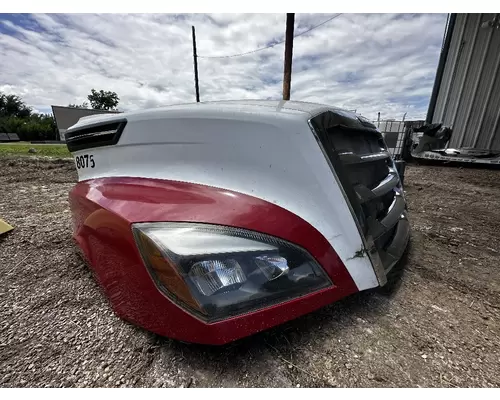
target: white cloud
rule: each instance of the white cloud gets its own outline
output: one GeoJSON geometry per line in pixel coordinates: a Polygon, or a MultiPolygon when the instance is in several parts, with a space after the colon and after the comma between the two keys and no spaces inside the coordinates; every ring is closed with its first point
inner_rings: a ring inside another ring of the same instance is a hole
{"type": "MultiPolygon", "coordinates": [[[[191,14],[185,15],[91,14],[11,16],[0,15],[0,90],[21,95],[27,103],[40,110],[45,110],[53,104],[83,103],[92,88],[116,91],[120,98],[120,109],[128,110],[194,101],[194,94],[191,25],[196,25],[198,52],[200,56],[215,56],[246,52],[284,39],[285,14],[191,14]]],[[[421,117],[425,115],[437,65],[446,16],[441,14],[396,15],[383,14],[344,14],[295,40],[291,99],[322,102],[353,109],[373,119],[380,110],[383,117],[400,117],[407,111],[409,117],[421,117]]],[[[217,59],[199,59],[201,101],[246,98],[281,98],[284,44],[279,44],[273,48],[241,57],[217,59]]],[[[295,35],[329,18],[333,14],[296,14],[295,35]]]]}

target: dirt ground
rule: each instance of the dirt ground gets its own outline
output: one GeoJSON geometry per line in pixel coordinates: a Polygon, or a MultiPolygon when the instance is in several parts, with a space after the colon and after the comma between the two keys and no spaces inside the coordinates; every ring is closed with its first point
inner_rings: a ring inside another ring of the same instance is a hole
{"type": "Polygon", "coordinates": [[[361,293],[279,327],[222,347],[188,345],[157,336],[122,321],[113,314],[86,265],[78,258],[73,249],[67,193],[76,180],[74,165],[65,161],[41,161],[0,157],[0,217],[17,227],[10,234],[0,237],[0,385],[4,387],[47,386],[262,387],[399,387],[500,386],[500,171],[411,165],[407,167],[406,186],[413,232],[411,248],[399,286],[390,295],[374,291],[361,293]]]}

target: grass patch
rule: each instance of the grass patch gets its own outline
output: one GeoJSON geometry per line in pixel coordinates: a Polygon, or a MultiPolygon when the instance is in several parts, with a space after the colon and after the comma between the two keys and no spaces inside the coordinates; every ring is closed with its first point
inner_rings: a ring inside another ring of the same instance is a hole
{"type": "Polygon", "coordinates": [[[0,143],[0,155],[12,155],[35,156],[44,156],[60,158],[66,158],[71,157],[71,153],[68,150],[66,144],[36,144],[17,142],[19,143],[0,143]],[[36,153],[30,153],[28,149],[33,148],[36,150],[36,153]]]}

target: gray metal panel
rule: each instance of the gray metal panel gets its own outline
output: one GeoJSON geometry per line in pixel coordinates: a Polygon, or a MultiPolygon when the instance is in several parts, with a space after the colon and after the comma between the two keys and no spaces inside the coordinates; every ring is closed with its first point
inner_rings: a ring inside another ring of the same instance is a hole
{"type": "MultiPolygon", "coordinates": [[[[495,104],[491,104],[495,79],[499,77],[500,54],[500,50],[494,51],[490,49],[500,49],[500,35],[494,33],[494,29],[481,29],[481,35],[487,35],[486,42],[487,46],[483,46],[485,55],[481,67],[481,73],[477,75],[479,79],[476,90],[473,94],[473,103],[471,108],[468,122],[464,129],[468,134],[464,143],[465,146],[474,147],[476,146],[486,148],[488,147],[486,136],[488,136],[483,134],[480,141],[480,133],[482,129],[488,130],[488,127],[484,125],[485,118],[492,113],[487,107],[495,104]]],[[[494,17],[494,14],[486,14],[490,19],[494,17]]],[[[499,108],[497,103],[497,109],[499,108]]]]}
{"type": "MultiPolygon", "coordinates": [[[[482,122],[481,129],[481,133],[478,139],[478,148],[482,147],[487,149],[500,150],[500,74],[499,61],[497,64],[496,71],[497,71],[489,99],[482,122]]],[[[500,56],[500,50],[498,50],[498,56],[500,56]]]]}
{"type": "Polygon", "coordinates": [[[496,150],[500,150],[500,29],[495,29],[491,27],[482,27],[484,22],[492,20],[497,14],[458,14],[444,71],[443,78],[438,95],[433,122],[441,122],[452,127],[453,131],[449,147],[471,147],[496,150]]]}
{"type": "MultiPolygon", "coordinates": [[[[455,120],[462,97],[463,89],[473,49],[473,41],[475,30],[474,28],[478,25],[479,17],[474,14],[467,14],[465,21],[465,25],[461,42],[461,49],[459,53],[459,57],[456,64],[455,75],[450,89],[448,106],[445,113],[443,122],[453,128],[455,128],[455,120]]],[[[452,141],[463,133],[459,129],[454,129],[452,141]]],[[[455,143],[450,146],[460,146],[455,143]]]]}
{"type": "Polygon", "coordinates": [[[460,127],[460,135],[454,135],[453,140],[457,143],[454,147],[472,146],[467,142],[472,142],[473,134],[473,129],[467,129],[467,122],[470,118],[472,111],[472,107],[474,102],[484,65],[485,58],[488,53],[488,47],[493,29],[480,29],[482,23],[487,21],[487,15],[483,14],[474,14],[473,25],[471,20],[471,25],[474,29],[473,35],[470,41],[471,47],[471,51],[466,66],[466,71],[461,88],[460,100],[458,104],[453,126],[460,127]]]}
{"type": "Polygon", "coordinates": [[[466,14],[458,14],[456,19],[455,28],[452,37],[448,56],[443,73],[443,77],[438,95],[433,121],[443,121],[448,108],[450,89],[454,82],[457,61],[460,57],[462,46],[461,44],[466,20],[466,14]]]}
{"type": "Polygon", "coordinates": [[[53,113],[56,120],[58,130],[64,129],[65,130],[71,126],[77,123],[80,118],[92,115],[100,114],[113,113],[118,113],[118,111],[98,110],[93,109],[75,108],[59,106],[52,106],[53,113]]]}

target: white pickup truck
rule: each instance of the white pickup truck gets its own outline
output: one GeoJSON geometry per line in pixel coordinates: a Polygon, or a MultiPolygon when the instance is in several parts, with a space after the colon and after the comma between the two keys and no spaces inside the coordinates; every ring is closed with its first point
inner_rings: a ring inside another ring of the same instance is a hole
{"type": "Polygon", "coordinates": [[[189,342],[222,344],[271,327],[314,310],[355,292],[386,285],[388,274],[405,252],[410,230],[400,177],[381,134],[372,123],[356,114],[325,105],[290,101],[255,101],[246,100],[187,104],[143,111],[83,118],[66,132],[67,145],[75,160],[79,181],[70,194],[75,239],[118,315],[127,320],[162,335],[189,342]]]}

